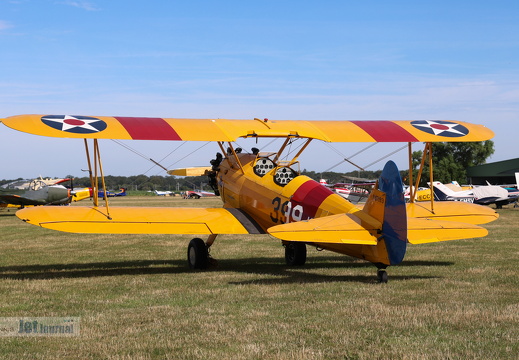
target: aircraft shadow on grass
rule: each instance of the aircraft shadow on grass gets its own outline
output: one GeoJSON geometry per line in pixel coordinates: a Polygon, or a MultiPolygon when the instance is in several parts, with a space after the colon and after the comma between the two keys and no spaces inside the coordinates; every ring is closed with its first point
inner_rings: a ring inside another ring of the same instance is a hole
{"type": "MultiPolygon", "coordinates": [[[[242,285],[247,284],[281,284],[331,282],[350,282],[371,283],[376,281],[371,274],[361,275],[330,275],[307,272],[311,270],[361,268],[371,268],[372,264],[353,261],[341,261],[334,257],[321,257],[310,261],[304,266],[300,267],[296,266],[290,267],[282,263],[282,259],[275,257],[270,258],[263,257],[259,258],[222,260],[217,265],[206,272],[209,278],[213,272],[232,272],[258,275],[258,279],[243,281],[230,282],[230,284],[242,285]]],[[[180,274],[187,273],[196,273],[188,268],[185,260],[135,260],[134,261],[102,262],[65,264],[31,265],[17,265],[0,267],[0,279],[31,280],[70,278],[81,278],[132,275],[180,274]]],[[[452,266],[453,262],[435,261],[405,261],[399,266],[452,266]]],[[[417,275],[394,275],[391,280],[420,279],[428,279],[437,278],[437,276],[417,275]]]]}

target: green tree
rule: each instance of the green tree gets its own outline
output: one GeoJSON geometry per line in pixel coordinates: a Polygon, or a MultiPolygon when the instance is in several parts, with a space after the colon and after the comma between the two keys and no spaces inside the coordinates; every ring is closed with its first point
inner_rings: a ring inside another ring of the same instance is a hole
{"type": "MultiPolygon", "coordinates": [[[[460,142],[436,143],[432,144],[434,180],[446,183],[456,181],[463,183],[467,181],[466,169],[469,167],[484,164],[487,158],[494,153],[494,143],[490,140],[480,142],[460,142]]],[[[413,160],[413,175],[417,175],[423,152],[417,151],[412,154],[413,160]]],[[[427,160],[422,175],[421,186],[426,186],[429,179],[430,170],[427,160]]]]}

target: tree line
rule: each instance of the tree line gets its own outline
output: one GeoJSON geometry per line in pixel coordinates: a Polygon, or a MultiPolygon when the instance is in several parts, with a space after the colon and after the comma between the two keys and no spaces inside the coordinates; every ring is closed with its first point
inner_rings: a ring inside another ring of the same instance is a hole
{"type": "MultiPolygon", "coordinates": [[[[467,180],[466,169],[471,166],[482,165],[494,152],[494,143],[490,140],[482,142],[466,142],[432,143],[434,180],[448,183],[454,180],[465,184],[467,180]]],[[[209,185],[207,176],[188,177],[166,176],[147,176],[142,174],[133,176],[115,176],[111,175],[105,176],[105,182],[107,189],[114,190],[125,188],[130,191],[150,191],[157,190],[178,192],[197,189],[206,190],[211,190],[209,185]]],[[[366,179],[378,179],[382,171],[354,171],[346,173],[309,171],[305,169],[300,173],[315,180],[326,179],[329,184],[350,182],[352,177],[366,179]]],[[[413,165],[413,176],[416,180],[422,157],[423,151],[416,151],[412,153],[413,165]]],[[[90,187],[90,177],[75,178],[69,174],[67,177],[73,178],[73,188],[90,187]]],[[[429,167],[427,161],[423,170],[420,186],[426,186],[429,179],[429,167]]],[[[409,170],[402,170],[401,175],[405,183],[409,175],[409,170]]],[[[16,180],[21,179],[0,180],[0,186],[16,180]]]]}

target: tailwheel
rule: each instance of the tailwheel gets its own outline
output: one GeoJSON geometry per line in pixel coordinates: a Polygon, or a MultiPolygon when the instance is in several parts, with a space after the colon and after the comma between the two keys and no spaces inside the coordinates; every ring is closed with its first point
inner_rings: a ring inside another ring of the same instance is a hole
{"type": "Polygon", "coordinates": [[[305,264],[307,255],[306,243],[294,242],[284,242],[285,250],[285,256],[286,264],[290,266],[301,266],[305,264]]]}
{"type": "Polygon", "coordinates": [[[201,238],[195,238],[190,241],[188,248],[187,254],[188,264],[191,269],[198,269],[202,270],[207,268],[209,263],[209,256],[208,249],[205,243],[201,238]]]}
{"type": "Polygon", "coordinates": [[[381,268],[377,270],[377,278],[379,283],[387,283],[388,281],[388,276],[387,272],[385,268],[381,268]]]}

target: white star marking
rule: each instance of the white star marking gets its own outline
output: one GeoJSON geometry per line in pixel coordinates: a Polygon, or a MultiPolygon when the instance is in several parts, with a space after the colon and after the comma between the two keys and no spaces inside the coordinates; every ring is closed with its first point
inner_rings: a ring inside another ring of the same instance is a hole
{"type": "Polygon", "coordinates": [[[62,131],[67,131],[71,129],[79,127],[94,132],[98,132],[99,130],[89,124],[100,121],[97,119],[77,119],[76,117],[65,115],[64,119],[59,119],[45,118],[46,121],[51,121],[62,124],[62,131]]]}
{"type": "Polygon", "coordinates": [[[441,135],[445,132],[456,134],[461,136],[466,135],[466,134],[455,129],[454,128],[460,124],[452,123],[440,123],[435,121],[425,120],[427,124],[414,124],[414,126],[419,127],[421,127],[427,129],[432,129],[434,133],[434,135],[441,135]]]}

